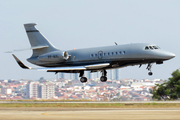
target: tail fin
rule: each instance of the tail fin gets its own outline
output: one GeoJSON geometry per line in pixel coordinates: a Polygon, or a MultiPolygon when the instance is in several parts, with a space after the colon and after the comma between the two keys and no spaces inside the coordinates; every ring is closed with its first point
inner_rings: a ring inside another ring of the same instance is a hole
{"type": "Polygon", "coordinates": [[[56,51],[57,49],[43,36],[35,27],[36,24],[34,23],[30,23],[28,24],[24,24],[25,29],[27,33],[27,35],[29,39],[30,45],[31,43],[31,48],[33,49],[33,53],[32,57],[38,56],[44,54],[48,52],[56,51]]]}

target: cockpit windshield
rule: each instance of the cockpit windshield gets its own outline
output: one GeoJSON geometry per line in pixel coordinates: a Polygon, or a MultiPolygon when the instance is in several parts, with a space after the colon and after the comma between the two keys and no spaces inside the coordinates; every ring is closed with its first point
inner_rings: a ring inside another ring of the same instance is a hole
{"type": "Polygon", "coordinates": [[[145,50],[153,50],[160,49],[160,47],[156,46],[145,46],[145,50]]]}
{"type": "Polygon", "coordinates": [[[149,50],[149,47],[147,46],[146,45],[145,50],[149,50]]]}

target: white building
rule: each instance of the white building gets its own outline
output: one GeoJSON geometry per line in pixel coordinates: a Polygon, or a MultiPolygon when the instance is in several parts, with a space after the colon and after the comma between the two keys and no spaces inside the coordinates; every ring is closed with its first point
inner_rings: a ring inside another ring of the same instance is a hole
{"type": "Polygon", "coordinates": [[[27,84],[26,87],[26,97],[27,99],[38,98],[38,88],[39,82],[31,82],[27,84]]]}
{"type": "Polygon", "coordinates": [[[140,82],[133,82],[131,85],[132,88],[139,88],[144,85],[140,82]]]}
{"type": "Polygon", "coordinates": [[[55,95],[55,85],[53,84],[40,84],[38,88],[38,97],[42,99],[50,99],[54,97],[55,95]]]}
{"type": "Polygon", "coordinates": [[[38,99],[36,98],[46,99],[50,99],[55,96],[55,85],[50,83],[51,84],[39,84],[39,82],[30,82],[30,83],[26,85],[26,98],[29,99],[33,99],[31,98],[38,99]]]}
{"type": "Polygon", "coordinates": [[[11,95],[12,93],[12,89],[10,88],[1,88],[1,93],[7,95],[11,95]]]}

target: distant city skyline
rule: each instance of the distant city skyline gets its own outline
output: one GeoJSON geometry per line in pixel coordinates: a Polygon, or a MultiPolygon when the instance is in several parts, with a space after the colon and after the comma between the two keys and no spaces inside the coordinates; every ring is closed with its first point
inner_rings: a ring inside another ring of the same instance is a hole
{"type": "Polygon", "coordinates": [[[152,95],[150,92],[153,87],[157,84],[161,84],[165,82],[166,80],[157,79],[151,80],[146,79],[142,80],[132,79],[110,80],[107,81],[109,82],[102,82],[96,79],[92,79],[87,81],[87,83],[81,83],[80,81],[71,79],[55,79],[47,80],[43,78],[42,78],[37,81],[27,80],[0,80],[0,100],[21,100],[26,99],[43,100],[47,99],[60,100],[82,100],[82,99],[94,101],[147,101],[152,100],[152,95]]]}

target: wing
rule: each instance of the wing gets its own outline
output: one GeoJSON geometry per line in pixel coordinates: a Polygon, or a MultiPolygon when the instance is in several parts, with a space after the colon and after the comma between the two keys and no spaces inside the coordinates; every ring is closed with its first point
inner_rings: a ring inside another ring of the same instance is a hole
{"type": "Polygon", "coordinates": [[[26,69],[31,69],[39,71],[55,72],[67,72],[72,71],[70,72],[76,71],[87,70],[102,69],[110,65],[110,63],[95,64],[83,66],[79,66],[65,67],[56,67],[42,68],[34,68],[28,67],[21,62],[14,54],[12,54],[16,61],[19,65],[21,68],[26,69]]]}
{"type": "Polygon", "coordinates": [[[12,54],[16,61],[18,63],[21,68],[26,69],[31,69],[31,68],[26,66],[13,54],[12,54]]]}

